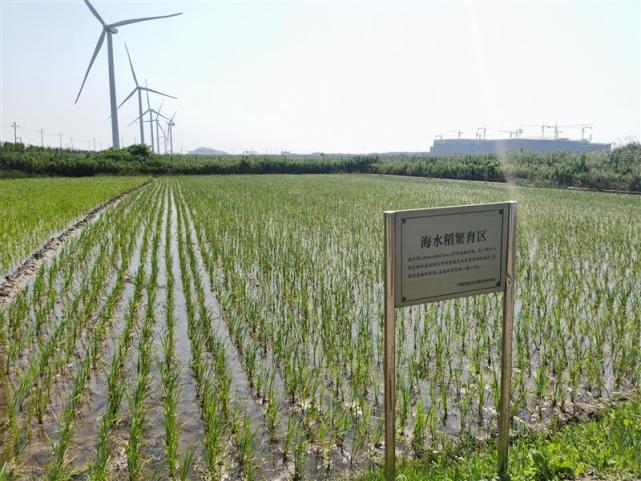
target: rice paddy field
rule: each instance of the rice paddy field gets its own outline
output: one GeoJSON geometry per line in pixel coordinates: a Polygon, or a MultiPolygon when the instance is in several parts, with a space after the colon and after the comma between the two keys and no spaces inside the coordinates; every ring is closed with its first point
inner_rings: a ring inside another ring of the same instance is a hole
{"type": "Polygon", "coordinates": [[[0,218],[1,222],[0,237],[0,279],[25,256],[41,245],[51,235],[67,226],[71,220],[95,207],[106,200],[143,182],[143,177],[97,177],[92,179],[80,178],[44,178],[0,180],[0,218]]]}
{"type": "MultiPolygon", "coordinates": [[[[514,200],[519,202],[512,425],[517,435],[590,412],[605,401],[638,394],[641,383],[641,197],[473,183],[360,175],[162,177],[129,194],[66,242],[0,312],[0,464],[7,479],[85,480],[342,479],[358,476],[383,460],[383,210],[514,200]]],[[[468,439],[486,440],[496,434],[499,381],[501,294],[493,294],[397,310],[397,426],[399,455],[417,459],[468,439]]],[[[16,259],[32,244],[12,244],[3,258],[16,259]]]]}

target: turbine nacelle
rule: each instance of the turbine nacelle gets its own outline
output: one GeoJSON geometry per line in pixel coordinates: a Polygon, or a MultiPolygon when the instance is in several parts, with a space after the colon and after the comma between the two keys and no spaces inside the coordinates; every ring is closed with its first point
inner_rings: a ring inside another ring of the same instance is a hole
{"type": "Polygon", "coordinates": [[[115,34],[119,33],[118,32],[118,29],[114,27],[106,26],[105,29],[107,29],[110,33],[115,34]]]}

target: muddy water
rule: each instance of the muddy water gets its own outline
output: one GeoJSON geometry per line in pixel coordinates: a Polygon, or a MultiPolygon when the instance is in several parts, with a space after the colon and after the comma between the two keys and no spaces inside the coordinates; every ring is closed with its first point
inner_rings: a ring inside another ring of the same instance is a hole
{"type": "MultiPolygon", "coordinates": [[[[279,442],[270,443],[264,413],[265,407],[260,399],[256,398],[250,388],[240,355],[229,335],[215,295],[215,288],[202,258],[203,254],[202,250],[207,249],[208,245],[201,245],[188,205],[184,201],[182,193],[178,191],[177,195],[183,202],[187,216],[187,223],[190,229],[193,245],[196,255],[199,273],[207,292],[208,304],[214,315],[214,328],[227,347],[228,359],[235,373],[232,383],[237,399],[242,402],[252,422],[252,426],[256,433],[255,450],[261,464],[258,471],[261,479],[290,479],[294,470],[290,462],[283,466],[282,457],[283,438],[289,416],[295,412],[300,413],[302,408],[298,403],[292,404],[284,389],[281,371],[269,347],[265,353],[259,353],[259,365],[274,371],[274,390],[280,404],[278,426],[279,442]]],[[[358,461],[351,465],[349,458],[337,449],[332,448],[328,464],[318,456],[315,445],[307,449],[305,468],[306,479],[332,479],[341,478],[346,470],[354,471],[360,469],[358,461]]],[[[273,315],[265,306],[260,314],[267,319],[273,315]]],[[[272,301],[257,298],[261,304],[268,305],[272,301]]],[[[328,401],[327,396],[323,395],[324,401],[328,401]]],[[[344,454],[350,453],[348,448],[344,454]]]]}
{"type": "MultiPolygon", "coordinates": [[[[204,287],[206,307],[212,316],[212,325],[216,335],[224,344],[226,348],[226,363],[231,373],[232,402],[241,406],[250,421],[252,431],[256,434],[254,448],[256,457],[260,462],[260,466],[257,472],[260,479],[282,479],[289,475],[289,471],[281,464],[280,443],[272,443],[268,441],[269,437],[265,421],[264,412],[265,407],[261,400],[253,395],[241,357],[224,323],[219,303],[215,296],[213,287],[203,260],[203,255],[191,214],[179,190],[176,195],[185,209],[185,229],[188,229],[195,255],[198,272],[204,287]]],[[[275,391],[282,393],[282,382],[278,375],[274,382],[275,391]]],[[[286,398],[281,394],[281,407],[286,405],[286,398]]],[[[286,417],[279,415],[281,425],[284,417],[286,423],[286,417]]],[[[228,472],[228,476],[234,475],[228,472]]]]}
{"type": "MultiPolygon", "coordinates": [[[[84,344],[86,337],[81,336],[73,355],[71,364],[58,377],[52,389],[52,398],[41,426],[34,421],[30,421],[31,441],[20,456],[18,462],[20,475],[29,478],[40,479],[50,458],[52,447],[52,442],[57,442],[60,428],[58,419],[68,399],[68,394],[73,386],[73,376],[76,366],[86,351],[84,344]]],[[[94,452],[95,441],[99,425],[97,411],[105,405],[106,399],[105,380],[100,369],[91,373],[86,388],[86,395],[88,402],[83,402],[81,409],[77,414],[76,426],[69,452],[74,453],[70,458],[71,464],[82,472],[82,467],[94,452]]],[[[93,325],[103,309],[107,293],[110,293],[115,285],[115,272],[108,281],[108,287],[103,297],[99,300],[99,307],[83,330],[84,335],[88,336],[91,330],[86,326],[93,325]]],[[[125,306],[123,300],[129,297],[126,284],[125,292],[115,310],[111,320],[122,318],[125,306]]],[[[111,351],[108,344],[103,353],[110,357],[111,351]]],[[[139,241],[136,248],[140,247],[139,241]]]]}
{"type": "MultiPolygon", "coordinates": [[[[161,209],[157,204],[159,197],[158,189],[152,195],[150,202],[153,206],[146,214],[145,225],[139,229],[142,233],[148,227],[149,235],[147,244],[142,244],[138,256],[134,258],[135,269],[132,265],[131,273],[136,273],[142,271],[144,278],[140,303],[136,307],[131,334],[130,344],[125,357],[123,369],[123,382],[126,387],[119,409],[118,419],[109,434],[111,453],[108,464],[108,469],[117,480],[127,475],[127,461],[125,447],[128,443],[131,420],[130,397],[135,390],[138,377],[138,367],[140,355],[139,347],[142,336],[142,326],[145,319],[145,314],[149,301],[147,294],[147,288],[150,282],[151,260],[152,247],[156,234],[156,220],[161,214],[161,209]]],[[[152,388],[157,390],[159,386],[149,385],[147,389],[148,394],[152,388]]],[[[131,276],[134,282],[136,274],[131,276]]],[[[143,454],[143,462],[147,461],[143,454]]],[[[148,400],[144,400],[146,405],[148,400]]]]}
{"type": "Polygon", "coordinates": [[[125,328],[125,318],[129,303],[134,294],[134,285],[132,281],[140,263],[142,242],[142,229],[136,233],[136,239],[133,252],[130,259],[126,276],[128,280],[125,284],[121,298],[114,312],[112,326],[104,343],[101,365],[97,373],[91,378],[89,386],[90,393],[88,405],[83,410],[74,435],[73,446],[70,451],[74,453],[72,460],[73,466],[81,470],[95,457],[96,445],[100,430],[100,420],[105,411],[108,400],[107,394],[107,378],[112,361],[118,347],[117,342],[121,337],[125,328]]]}
{"type": "Polygon", "coordinates": [[[187,309],[179,262],[178,229],[178,222],[174,194],[173,190],[169,200],[169,221],[171,225],[171,243],[172,271],[174,279],[174,289],[175,339],[175,357],[180,373],[180,393],[177,408],[177,416],[182,422],[182,429],[179,446],[180,453],[183,457],[188,449],[196,449],[196,455],[203,466],[201,440],[204,436],[204,430],[197,398],[196,387],[191,372],[192,353],[188,335],[187,309]]]}

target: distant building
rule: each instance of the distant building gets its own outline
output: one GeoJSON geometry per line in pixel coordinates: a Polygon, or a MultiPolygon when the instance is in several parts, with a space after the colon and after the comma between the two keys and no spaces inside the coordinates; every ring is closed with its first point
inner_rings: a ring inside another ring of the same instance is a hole
{"type": "Polygon", "coordinates": [[[586,140],[581,141],[566,139],[539,139],[514,138],[510,139],[487,140],[483,139],[435,139],[429,153],[435,155],[480,154],[502,154],[508,151],[526,151],[546,153],[557,152],[584,153],[606,151],[611,150],[611,144],[593,143],[586,140]]]}

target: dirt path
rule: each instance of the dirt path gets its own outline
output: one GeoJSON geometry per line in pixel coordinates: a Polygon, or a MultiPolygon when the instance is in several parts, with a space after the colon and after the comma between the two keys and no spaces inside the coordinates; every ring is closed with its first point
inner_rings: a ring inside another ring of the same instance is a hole
{"type": "Polygon", "coordinates": [[[106,209],[116,204],[126,196],[142,188],[152,182],[153,178],[118,195],[104,202],[86,214],[79,220],[68,227],[62,232],[54,236],[41,247],[26,257],[22,263],[12,272],[6,275],[4,279],[0,282],[0,305],[9,302],[38,269],[44,260],[54,255],[61,250],[64,241],[95,219],[106,209]]]}

